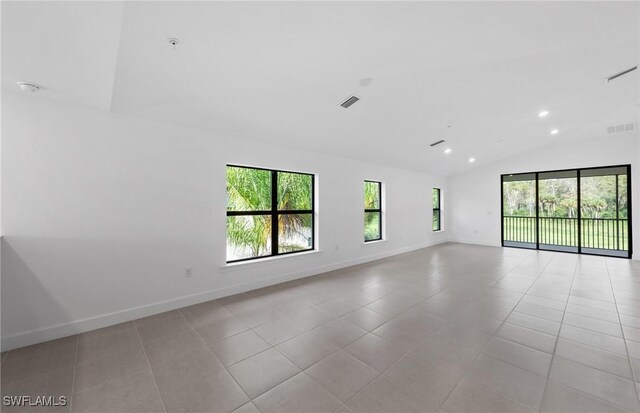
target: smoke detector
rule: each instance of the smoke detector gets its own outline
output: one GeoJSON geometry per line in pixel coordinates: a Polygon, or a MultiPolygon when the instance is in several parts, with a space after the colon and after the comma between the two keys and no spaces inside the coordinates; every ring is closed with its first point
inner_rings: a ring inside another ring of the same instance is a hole
{"type": "Polygon", "coordinates": [[[32,83],[25,82],[19,81],[21,82],[17,82],[18,86],[24,91],[35,93],[39,91],[41,87],[37,85],[32,83]]]}
{"type": "Polygon", "coordinates": [[[179,44],[180,40],[176,38],[168,38],[167,41],[174,49],[176,49],[178,44],[179,44]]]}
{"type": "Polygon", "coordinates": [[[360,80],[360,85],[365,87],[371,85],[373,78],[369,77],[368,78],[364,78],[360,80]]]}

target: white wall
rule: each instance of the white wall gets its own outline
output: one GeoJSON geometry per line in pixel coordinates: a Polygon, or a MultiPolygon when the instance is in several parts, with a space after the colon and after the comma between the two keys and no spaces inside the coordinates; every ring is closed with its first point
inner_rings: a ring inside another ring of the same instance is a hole
{"type": "MultiPolygon", "coordinates": [[[[501,205],[500,190],[501,184],[500,175],[513,173],[626,164],[632,164],[633,234],[639,234],[640,208],[640,187],[638,133],[627,133],[618,135],[605,135],[601,138],[588,141],[562,143],[560,136],[554,146],[543,149],[479,168],[469,172],[448,177],[449,199],[449,210],[451,225],[451,240],[459,242],[499,246],[501,242],[501,227],[500,223],[501,205]]],[[[640,259],[640,240],[636,240],[634,247],[634,259],[640,259]]]]}
{"type": "Polygon", "coordinates": [[[7,349],[92,329],[245,290],[337,268],[446,241],[449,232],[434,234],[431,230],[431,187],[440,186],[447,199],[446,180],[413,172],[248,141],[45,101],[35,96],[2,93],[2,157],[2,349],[7,349]],[[316,173],[318,189],[318,232],[320,252],[297,255],[225,268],[225,165],[229,163],[316,173]],[[363,179],[383,180],[386,193],[386,243],[363,244],[363,179]],[[193,277],[184,278],[185,267],[193,267],[193,277]]]}

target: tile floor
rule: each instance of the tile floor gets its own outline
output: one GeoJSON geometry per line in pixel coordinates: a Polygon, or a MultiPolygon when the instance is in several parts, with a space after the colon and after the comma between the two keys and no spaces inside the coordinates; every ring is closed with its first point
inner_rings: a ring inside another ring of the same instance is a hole
{"type": "MultiPolygon", "coordinates": [[[[453,244],[444,245],[213,301],[71,337],[2,353],[2,395],[67,395],[71,404],[54,411],[89,412],[368,412],[510,412],[533,411],[556,412],[609,412],[640,411],[640,262],[621,259],[453,244]]],[[[26,409],[4,408],[9,413],[26,409]]]]}

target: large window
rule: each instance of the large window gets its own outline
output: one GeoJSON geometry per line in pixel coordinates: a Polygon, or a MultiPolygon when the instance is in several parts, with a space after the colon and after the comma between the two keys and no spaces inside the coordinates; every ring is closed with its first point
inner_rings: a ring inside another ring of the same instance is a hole
{"type": "Polygon", "coordinates": [[[502,246],[602,255],[630,258],[632,251],[630,181],[631,172],[629,165],[576,169],[502,175],[502,246]]]}
{"type": "Polygon", "coordinates": [[[432,231],[441,231],[441,190],[438,188],[433,188],[432,193],[432,206],[433,210],[432,215],[432,231]]]}
{"type": "Polygon", "coordinates": [[[382,239],[382,200],[381,182],[371,181],[364,181],[364,241],[366,242],[380,240],[382,239]]]}
{"type": "Polygon", "coordinates": [[[232,262],[305,251],[314,249],[314,178],[312,174],[298,173],[227,165],[227,262],[232,262]]]}

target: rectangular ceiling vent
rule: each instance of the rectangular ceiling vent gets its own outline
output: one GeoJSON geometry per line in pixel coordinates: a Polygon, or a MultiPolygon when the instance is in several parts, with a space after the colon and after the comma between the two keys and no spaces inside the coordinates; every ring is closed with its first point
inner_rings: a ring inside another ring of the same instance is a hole
{"type": "Polygon", "coordinates": [[[635,71],[638,67],[638,65],[637,65],[623,71],[610,76],[605,79],[606,83],[608,83],[615,79],[620,77],[631,72],[635,71]]]}
{"type": "Polygon", "coordinates": [[[441,144],[445,142],[445,140],[440,140],[435,142],[429,145],[432,147],[434,147],[441,144]]]}
{"type": "Polygon", "coordinates": [[[348,108],[361,99],[355,96],[351,96],[340,105],[341,106],[344,108],[348,108]]]}
{"type": "Polygon", "coordinates": [[[633,131],[634,129],[634,123],[628,123],[626,124],[622,124],[610,126],[607,127],[607,131],[609,134],[613,133],[617,133],[633,131]]]}

